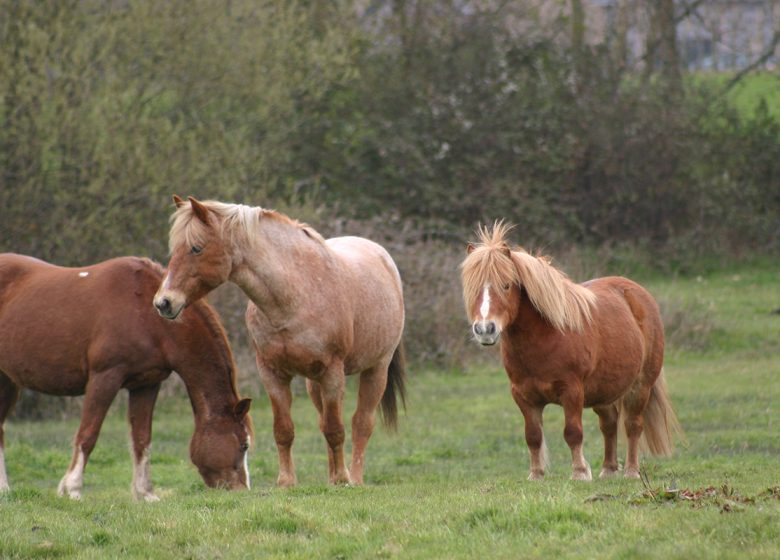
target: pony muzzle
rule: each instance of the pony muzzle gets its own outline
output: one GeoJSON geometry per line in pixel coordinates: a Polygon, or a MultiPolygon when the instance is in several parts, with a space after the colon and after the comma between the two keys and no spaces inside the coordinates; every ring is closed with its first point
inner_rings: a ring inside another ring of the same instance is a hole
{"type": "Polygon", "coordinates": [[[498,340],[501,331],[495,321],[489,320],[481,320],[473,322],[472,331],[477,342],[485,346],[494,345],[498,340]]]}
{"type": "Polygon", "coordinates": [[[184,301],[173,296],[173,294],[167,293],[155,295],[153,303],[159,314],[164,318],[172,320],[178,317],[184,307],[184,301]]]}

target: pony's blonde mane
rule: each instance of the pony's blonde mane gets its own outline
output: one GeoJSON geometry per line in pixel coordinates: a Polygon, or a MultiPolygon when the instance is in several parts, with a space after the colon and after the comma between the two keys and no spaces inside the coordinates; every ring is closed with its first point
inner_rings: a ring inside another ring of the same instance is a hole
{"type": "MultiPolygon", "coordinates": [[[[256,234],[261,225],[261,221],[265,219],[271,219],[301,230],[311,238],[324,243],[322,236],[308,225],[297,221],[279,212],[258,207],[252,207],[240,204],[233,204],[210,200],[199,202],[209,210],[209,216],[216,219],[220,228],[223,238],[232,242],[246,242],[251,244],[252,240],[257,238],[256,234]]],[[[178,207],[171,217],[171,226],[169,238],[169,248],[171,252],[181,243],[189,245],[203,245],[209,237],[207,226],[195,216],[190,203],[185,203],[178,207]]]]}
{"type": "Polygon", "coordinates": [[[516,284],[523,287],[533,305],[550,324],[560,331],[570,330],[580,333],[592,320],[592,308],[597,300],[595,294],[587,288],[573,282],[561,271],[552,266],[549,259],[543,256],[533,256],[518,246],[511,250],[505,238],[513,226],[497,220],[492,228],[480,227],[477,232],[480,241],[462,263],[463,299],[469,314],[486,283],[499,288],[493,292],[506,305],[506,296],[500,286],[508,284],[516,284]]]}

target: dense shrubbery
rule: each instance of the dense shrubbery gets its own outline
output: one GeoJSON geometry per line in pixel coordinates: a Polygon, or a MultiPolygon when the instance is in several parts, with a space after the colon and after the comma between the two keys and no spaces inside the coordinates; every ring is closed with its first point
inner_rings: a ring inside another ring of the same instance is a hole
{"type": "MultiPolygon", "coordinates": [[[[518,224],[515,240],[559,255],[577,247],[636,247],[665,256],[659,262],[707,252],[776,251],[780,238],[780,124],[759,106],[754,114],[740,114],[707,88],[670,90],[662,75],[628,73],[604,46],[576,52],[556,39],[558,29],[539,29],[521,2],[458,11],[451,2],[395,2],[365,14],[348,1],[261,2],[56,0],[29,2],[0,0],[0,250],[25,253],[63,264],[88,263],[120,254],[145,254],[164,261],[171,192],[279,208],[320,228],[326,234],[352,233],[372,235],[389,247],[403,272],[409,306],[407,337],[411,357],[443,364],[460,364],[466,337],[456,269],[474,224],[502,217],[518,224]]],[[[223,298],[228,329],[241,341],[241,302],[223,298]]],[[[587,272],[606,272],[603,266],[585,264],[587,272]]]]}

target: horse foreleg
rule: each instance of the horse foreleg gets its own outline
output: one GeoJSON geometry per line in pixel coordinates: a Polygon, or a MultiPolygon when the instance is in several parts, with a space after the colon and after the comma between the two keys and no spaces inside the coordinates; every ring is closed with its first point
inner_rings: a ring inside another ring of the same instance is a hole
{"type": "Polygon", "coordinates": [[[320,389],[323,407],[321,428],[329,449],[329,474],[329,483],[334,484],[350,484],[351,480],[345,464],[344,451],[345,432],[342,417],[342,407],[345,383],[345,377],[342,364],[337,367],[332,367],[327,370],[320,380],[320,389]]]}
{"type": "Polygon", "coordinates": [[[514,399],[521,411],[524,417],[526,443],[529,449],[530,457],[530,469],[528,480],[543,480],[547,463],[547,459],[546,444],[544,440],[543,427],[543,406],[533,405],[524,399],[518,389],[512,386],[511,392],[514,399]]]}
{"type": "Polygon", "coordinates": [[[277,373],[264,367],[258,361],[258,366],[261,380],[271,403],[273,415],[273,430],[278,452],[279,470],[277,481],[277,485],[281,487],[293,487],[297,482],[292,454],[292,447],[294,439],[294,426],[290,412],[292,404],[292,394],[290,386],[291,378],[277,373]]]}
{"type": "Polygon", "coordinates": [[[7,376],[0,372],[0,492],[7,491],[10,489],[5,466],[4,453],[4,422],[9,413],[12,409],[19,395],[19,387],[14,384],[7,376]]]}
{"type": "Polygon", "coordinates": [[[73,499],[80,499],[83,482],[83,475],[87,461],[96,443],[104,418],[124,379],[123,373],[117,369],[90,374],[82,407],[81,423],[74,439],[74,451],[72,461],[66,473],[58,485],[58,494],[62,496],[66,495],[73,499]]]}
{"type": "Polygon", "coordinates": [[[372,369],[360,373],[357,407],[352,419],[352,440],[353,444],[351,464],[349,473],[353,484],[358,485],[363,485],[364,457],[365,451],[375,425],[375,411],[381,400],[387,384],[389,360],[372,369]]]}
{"type": "MultiPolygon", "coordinates": [[[[324,431],[323,408],[321,389],[320,384],[317,382],[307,378],[306,383],[307,391],[311,400],[318,412],[318,424],[321,431],[324,431]]],[[[326,445],[328,458],[328,470],[329,474],[335,472],[335,462],[332,449],[329,445],[326,445]]]]}
{"type": "Polygon", "coordinates": [[[604,461],[598,478],[607,478],[613,476],[618,473],[619,469],[617,458],[617,443],[618,421],[619,413],[616,405],[597,406],[592,408],[599,418],[599,424],[604,440],[604,461]]]}
{"type": "Polygon", "coordinates": [[[160,383],[131,390],[130,389],[128,403],[128,420],[131,430],[133,465],[133,477],[131,485],[131,492],[134,500],[159,501],[158,497],[154,494],[151,480],[150,463],[150,452],[153,411],[160,388],[160,383]]]}
{"type": "Polygon", "coordinates": [[[565,423],[564,434],[564,438],[571,450],[572,462],[572,480],[579,480],[588,481],[592,480],[592,476],[590,467],[584,457],[582,449],[583,436],[582,419],[582,414],[584,402],[584,394],[582,390],[570,389],[561,397],[561,403],[564,409],[565,423]]]}

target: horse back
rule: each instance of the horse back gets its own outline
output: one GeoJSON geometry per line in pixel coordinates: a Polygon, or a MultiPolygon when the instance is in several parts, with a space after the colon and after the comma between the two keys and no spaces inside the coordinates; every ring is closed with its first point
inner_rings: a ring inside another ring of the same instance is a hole
{"type": "Polygon", "coordinates": [[[58,394],[82,394],[90,370],[97,371],[129,363],[139,370],[157,365],[161,362],[155,339],[158,331],[155,324],[159,320],[150,302],[162,276],[162,268],[146,258],[122,257],[90,266],[74,268],[61,267],[19,255],[0,255],[0,369],[20,385],[44,392],[58,394]]]}

